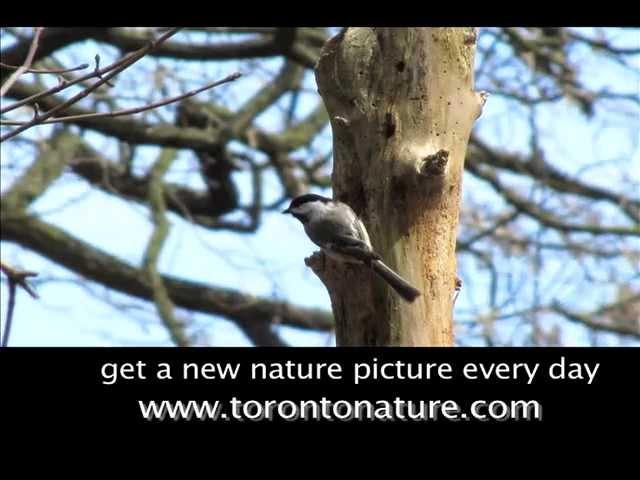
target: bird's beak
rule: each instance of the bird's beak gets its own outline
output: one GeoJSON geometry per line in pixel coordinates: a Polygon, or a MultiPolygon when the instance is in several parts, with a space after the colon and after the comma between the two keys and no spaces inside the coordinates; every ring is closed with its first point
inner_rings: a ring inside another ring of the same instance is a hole
{"type": "Polygon", "coordinates": [[[287,209],[283,210],[282,213],[283,214],[287,214],[291,213],[288,207],[287,209]]]}

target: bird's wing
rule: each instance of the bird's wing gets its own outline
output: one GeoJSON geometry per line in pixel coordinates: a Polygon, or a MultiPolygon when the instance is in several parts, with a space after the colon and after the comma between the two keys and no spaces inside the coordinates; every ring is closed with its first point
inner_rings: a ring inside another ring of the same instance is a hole
{"type": "Polygon", "coordinates": [[[344,203],[339,203],[334,207],[333,212],[326,217],[330,221],[334,220],[337,221],[341,220],[345,224],[345,228],[341,229],[341,235],[347,236],[359,241],[363,242],[370,248],[371,244],[369,236],[365,226],[350,206],[344,203]]]}
{"type": "Polygon", "coordinates": [[[368,246],[369,249],[372,249],[372,245],[366,228],[362,221],[356,216],[353,224],[353,228],[357,233],[357,237],[368,246]]]}
{"type": "Polygon", "coordinates": [[[362,248],[364,250],[371,250],[370,241],[366,229],[353,210],[347,204],[339,204],[330,210],[325,211],[323,215],[312,219],[305,225],[305,229],[312,241],[320,246],[330,243],[334,244],[339,243],[345,246],[350,246],[362,248]]]}
{"type": "Polygon", "coordinates": [[[351,208],[345,204],[339,204],[331,211],[327,211],[323,216],[312,220],[305,227],[309,236],[313,242],[324,248],[328,248],[347,257],[367,263],[380,258],[372,249],[369,237],[366,228],[351,208]]]}

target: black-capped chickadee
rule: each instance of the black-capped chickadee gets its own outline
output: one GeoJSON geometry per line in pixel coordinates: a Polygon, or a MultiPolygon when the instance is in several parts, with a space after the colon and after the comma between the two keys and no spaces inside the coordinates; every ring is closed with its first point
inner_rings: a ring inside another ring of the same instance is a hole
{"type": "Polygon", "coordinates": [[[297,197],[292,200],[289,207],[281,213],[292,215],[302,223],[309,238],[329,256],[339,261],[351,263],[358,263],[367,265],[403,298],[409,302],[413,302],[421,293],[390,268],[383,263],[380,256],[373,250],[368,233],[363,223],[348,204],[314,194],[306,194],[297,197]]]}

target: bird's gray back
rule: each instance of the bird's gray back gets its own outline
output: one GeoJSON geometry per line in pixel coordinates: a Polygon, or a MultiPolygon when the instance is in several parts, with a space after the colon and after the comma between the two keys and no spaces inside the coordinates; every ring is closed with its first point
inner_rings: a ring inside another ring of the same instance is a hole
{"type": "Polygon", "coordinates": [[[351,239],[363,242],[370,247],[370,241],[366,229],[353,210],[347,205],[343,203],[338,204],[332,203],[326,205],[321,215],[313,215],[305,225],[304,227],[309,238],[315,243],[320,246],[330,243],[334,243],[337,238],[347,239],[351,239]]]}

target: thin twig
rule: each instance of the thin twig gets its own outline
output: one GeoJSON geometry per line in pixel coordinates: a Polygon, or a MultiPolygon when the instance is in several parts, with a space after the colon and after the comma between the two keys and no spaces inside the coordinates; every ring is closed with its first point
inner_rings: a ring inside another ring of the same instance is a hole
{"type": "Polygon", "coordinates": [[[25,290],[30,295],[35,299],[39,298],[37,294],[27,282],[27,278],[39,275],[35,272],[25,271],[14,268],[0,261],[0,270],[7,276],[8,284],[8,302],[6,320],[1,345],[2,347],[6,347],[8,344],[12,322],[13,315],[15,304],[16,291],[18,286],[25,290]]]}
{"type": "Polygon", "coordinates": [[[31,45],[26,58],[22,66],[17,69],[0,88],[0,97],[3,97],[20,76],[30,68],[38,46],[41,34],[44,29],[43,27],[36,27],[31,45]]]}
{"type": "MultiPolygon", "coordinates": [[[[0,143],[17,135],[25,130],[34,126],[40,124],[58,112],[69,107],[88,95],[102,85],[108,82],[110,79],[141,59],[152,50],[156,48],[161,44],[180,30],[180,27],[173,28],[156,40],[152,41],[144,47],[124,57],[126,60],[119,66],[103,76],[96,82],[71,98],[41,115],[37,115],[34,119],[27,123],[0,137],[0,143]]],[[[100,70],[95,71],[100,73],[100,70]]]]}
{"type": "MultiPolygon", "coordinates": [[[[89,64],[84,63],[76,67],[66,68],[59,68],[45,69],[29,68],[24,71],[24,73],[45,74],[57,74],[68,73],[88,68],[89,64]]],[[[0,62],[0,67],[8,69],[18,69],[22,67],[19,67],[8,65],[0,62]]]]}
{"type": "Polygon", "coordinates": [[[58,85],[37,93],[0,109],[0,114],[4,114],[17,108],[35,101],[45,96],[52,95],[79,83],[82,83],[95,77],[99,77],[108,72],[121,65],[131,57],[128,55],[105,67],[97,71],[95,69],[90,73],[67,82],[63,77],[58,85]]]}
{"type": "MultiPolygon", "coordinates": [[[[242,74],[237,72],[228,76],[221,80],[213,82],[197,89],[192,90],[186,93],[160,101],[143,106],[109,112],[99,113],[94,113],[75,115],[64,117],[52,118],[38,124],[46,124],[68,122],[72,122],[92,118],[111,117],[115,117],[136,114],[163,106],[180,101],[184,99],[198,94],[204,91],[235,80],[239,78],[242,74]]],[[[24,122],[0,120],[0,125],[24,125],[31,122],[24,122]]]]}
{"type": "MultiPolygon", "coordinates": [[[[101,59],[99,54],[96,54],[94,58],[95,64],[94,72],[98,78],[102,80],[104,78],[103,77],[100,71],[100,61],[101,59]]],[[[114,85],[108,81],[104,81],[106,82],[104,83],[110,87],[114,87],[114,85]]]]}
{"type": "Polygon", "coordinates": [[[45,96],[52,95],[72,86],[89,80],[95,77],[102,78],[102,75],[111,71],[129,61],[136,52],[132,52],[113,63],[101,69],[95,69],[90,73],[70,81],[63,80],[59,85],[30,96],[14,103],[1,109],[0,110],[0,114],[3,114],[39,99],[45,96]]]}

